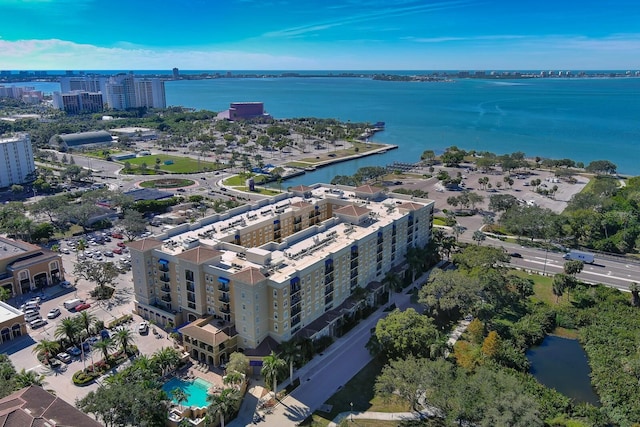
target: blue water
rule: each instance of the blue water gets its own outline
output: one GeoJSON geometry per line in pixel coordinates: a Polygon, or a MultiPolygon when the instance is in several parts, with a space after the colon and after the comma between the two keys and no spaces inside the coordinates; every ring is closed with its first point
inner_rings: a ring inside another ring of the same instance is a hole
{"type": "Polygon", "coordinates": [[[527,351],[527,357],[531,364],[530,373],[541,383],[550,388],[554,388],[559,392],[573,399],[577,402],[586,402],[600,407],[599,399],[590,383],[590,370],[586,354],[577,340],[567,339],[555,336],[546,336],[542,344],[527,351]]]}
{"type": "Polygon", "coordinates": [[[162,388],[173,401],[173,398],[171,393],[173,389],[180,388],[187,394],[188,398],[186,402],[182,402],[182,406],[204,407],[208,406],[207,400],[208,390],[213,386],[205,380],[198,378],[192,381],[185,381],[178,378],[174,378],[162,385],[162,388]]]}
{"type": "Polygon", "coordinates": [[[292,185],[300,183],[327,182],[337,174],[350,174],[363,165],[382,165],[397,161],[415,162],[424,150],[431,149],[439,153],[452,144],[467,150],[490,151],[499,154],[521,151],[532,157],[568,158],[588,164],[592,160],[606,159],[615,163],[620,173],[640,176],[640,78],[597,79],[577,79],[481,80],[476,79],[458,80],[451,83],[385,82],[362,78],[318,78],[216,79],[166,82],[167,104],[219,111],[226,109],[233,101],[263,101],[267,111],[277,118],[304,117],[313,116],[347,121],[386,122],[386,129],[371,140],[399,145],[401,149],[353,162],[342,163],[287,182],[292,185]]]}

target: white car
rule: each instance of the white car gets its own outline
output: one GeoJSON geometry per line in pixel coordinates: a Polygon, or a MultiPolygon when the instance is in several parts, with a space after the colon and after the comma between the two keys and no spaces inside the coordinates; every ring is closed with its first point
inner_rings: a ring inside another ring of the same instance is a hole
{"type": "Polygon", "coordinates": [[[45,325],[48,323],[46,320],[40,318],[32,321],[29,324],[32,329],[36,329],[45,325]]]}
{"type": "Polygon", "coordinates": [[[69,364],[67,363],[71,363],[72,359],[72,358],[68,353],[64,352],[57,354],[57,357],[60,361],[69,364]]]}
{"type": "Polygon", "coordinates": [[[64,254],[70,254],[70,250],[66,248],[62,248],[64,249],[61,249],[61,252],[64,254]]]}
{"type": "Polygon", "coordinates": [[[148,322],[144,321],[139,324],[139,328],[138,329],[140,334],[143,334],[148,333],[149,326],[148,322]]]}
{"type": "Polygon", "coordinates": [[[49,319],[53,319],[57,317],[61,314],[61,312],[59,308],[54,308],[48,312],[47,317],[49,319]]]}

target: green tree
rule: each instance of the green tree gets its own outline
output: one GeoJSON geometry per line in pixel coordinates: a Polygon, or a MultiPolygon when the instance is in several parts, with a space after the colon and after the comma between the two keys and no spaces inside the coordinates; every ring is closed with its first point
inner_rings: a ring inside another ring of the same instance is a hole
{"type": "Polygon", "coordinates": [[[269,385],[266,380],[270,378],[272,379],[272,390],[277,398],[277,383],[278,377],[282,375],[283,371],[286,367],[286,363],[285,360],[281,359],[278,354],[272,351],[270,354],[263,359],[263,365],[261,371],[261,375],[265,378],[265,382],[269,385]]]}
{"type": "Polygon", "coordinates": [[[214,417],[219,416],[221,427],[225,427],[225,418],[237,410],[241,397],[239,391],[234,388],[228,388],[223,390],[218,394],[211,394],[207,396],[207,400],[209,403],[208,413],[214,417]]]}
{"type": "Polygon", "coordinates": [[[75,319],[70,317],[65,317],[67,318],[62,319],[55,329],[54,334],[55,338],[60,339],[66,339],[73,345],[77,344],[78,337],[80,330],[80,325],[75,319]]]}
{"type": "Polygon", "coordinates": [[[12,296],[12,292],[8,289],[4,287],[0,287],[0,301],[4,302],[8,300],[12,296]]]}
{"type": "Polygon", "coordinates": [[[23,368],[16,374],[14,380],[17,388],[21,388],[28,387],[34,385],[42,387],[46,384],[45,377],[32,370],[27,371],[23,368]]]}
{"type": "Polygon", "coordinates": [[[174,349],[170,347],[164,347],[155,353],[153,359],[158,365],[162,371],[163,376],[177,366],[180,360],[180,356],[178,352],[174,349]]]}
{"type": "Polygon", "coordinates": [[[394,310],[388,315],[377,322],[374,333],[375,338],[380,345],[380,349],[382,354],[386,359],[391,360],[412,355],[416,357],[430,357],[429,346],[439,338],[439,333],[431,318],[417,313],[412,307],[404,311],[394,310]]]}
{"type": "Polygon", "coordinates": [[[97,319],[96,315],[91,314],[84,309],[76,318],[81,328],[83,328],[86,333],[87,338],[91,335],[90,330],[93,325],[97,319]]]}
{"type": "Polygon", "coordinates": [[[32,352],[36,354],[42,354],[44,361],[45,365],[50,365],[50,359],[58,352],[60,348],[60,344],[56,341],[43,339],[33,348],[32,352]]]}
{"type": "Polygon", "coordinates": [[[15,382],[15,378],[16,372],[14,367],[9,357],[5,354],[0,354],[0,399],[10,394],[14,391],[16,387],[15,382]]]}
{"type": "Polygon", "coordinates": [[[245,378],[244,374],[241,373],[236,371],[231,372],[224,376],[223,381],[224,385],[230,385],[234,387],[239,389],[241,384],[243,383],[245,378]]]}
{"type": "Polygon", "coordinates": [[[118,276],[119,272],[113,262],[106,262],[100,263],[86,260],[77,263],[74,267],[74,275],[77,277],[82,278],[90,283],[95,284],[97,293],[99,297],[105,297],[106,295],[105,288],[108,286],[115,287],[115,280],[118,276]]]}
{"type": "Polygon", "coordinates": [[[178,404],[180,408],[181,411],[182,409],[182,403],[188,400],[189,396],[189,394],[184,390],[178,387],[175,387],[171,392],[171,394],[173,398],[178,404]]]}
{"type": "Polygon", "coordinates": [[[113,349],[115,347],[115,343],[112,338],[106,338],[96,342],[93,346],[94,350],[101,352],[105,361],[107,361],[109,357],[109,351],[113,349]]]}
{"type": "Polygon", "coordinates": [[[226,364],[226,372],[231,372],[235,371],[247,375],[250,373],[250,366],[249,359],[243,353],[235,352],[230,355],[229,360],[226,364]]]}
{"type": "Polygon", "coordinates": [[[292,384],[293,380],[294,364],[300,361],[300,343],[293,339],[288,341],[282,342],[280,348],[282,357],[289,366],[289,379],[292,384]]]}
{"type": "Polygon", "coordinates": [[[133,209],[125,209],[122,218],[118,223],[122,229],[128,240],[134,240],[137,236],[146,231],[146,221],[144,218],[143,214],[133,209]]]}
{"type": "Polygon", "coordinates": [[[567,288],[570,277],[562,273],[559,273],[554,276],[552,286],[552,291],[556,298],[556,303],[558,302],[558,298],[563,296],[564,292],[567,288]]]}
{"type": "Polygon", "coordinates": [[[490,331],[486,338],[484,340],[482,344],[482,353],[487,357],[491,359],[495,359],[500,353],[501,341],[499,334],[495,331],[490,331]]]}
{"type": "Polygon", "coordinates": [[[428,283],[419,290],[419,302],[426,304],[432,313],[440,315],[446,314],[450,317],[456,317],[456,313],[468,313],[481,302],[482,290],[481,283],[477,277],[472,277],[458,270],[449,270],[445,271],[436,271],[431,277],[428,283]]]}
{"type": "Polygon", "coordinates": [[[124,353],[126,354],[130,347],[134,342],[134,336],[131,330],[123,327],[117,329],[115,334],[114,339],[118,344],[124,353]]]}

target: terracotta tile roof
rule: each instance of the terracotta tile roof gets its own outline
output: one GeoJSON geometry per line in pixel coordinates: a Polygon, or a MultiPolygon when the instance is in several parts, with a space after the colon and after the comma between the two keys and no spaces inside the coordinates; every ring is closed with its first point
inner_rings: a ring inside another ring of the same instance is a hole
{"type": "Polygon", "coordinates": [[[364,186],[360,186],[355,189],[355,192],[373,194],[381,192],[383,190],[382,188],[368,185],[362,185],[364,186]]]}
{"type": "Polygon", "coordinates": [[[38,386],[29,386],[1,399],[0,400],[0,427],[38,427],[48,425],[75,427],[77,426],[100,427],[101,424],[63,400],[51,394],[38,386]]]}
{"type": "Polygon", "coordinates": [[[145,238],[147,239],[138,240],[126,243],[126,247],[132,248],[139,251],[144,251],[158,247],[162,245],[162,241],[152,238],[145,238]]]}
{"type": "Polygon", "coordinates": [[[413,211],[418,210],[424,207],[424,205],[413,202],[407,202],[400,205],[398,205],[398,209],[404,209],[409,211],[413,211]]]}
{"type": "Polygon", "coordinates": [[[175,257],[177,258],[197,264],[200,264],[210,260],[222,254],[223,252],[214,249],[206,246],[201,245],[183,252],[175,257]]]}
{"type": "Polygon", "coordinates": [[[248,267],[232,275],[233,280],[248,284],[255,284],[260,282],[266,280],[266,276],[263,275],[258,268],[252,267],[248,267]]]}
{"type": "Polygon", "coordinates": [[[225,342],[237,334],[234,327],[230,326],[222,326],[217,323],[224,322],[214,320],[212,316],[204,319],[199,319],[179,329],[181,333],[202,342],[209,343],[212,345],[219,344],[225,342]]]}
{"type": "Polygon", "coordinates": [[[348,205],[334,210],[335,214],[345,215],[355,217],[359,217],[367,214],[372,211],[365,208],[352,205],[348,205]]]}

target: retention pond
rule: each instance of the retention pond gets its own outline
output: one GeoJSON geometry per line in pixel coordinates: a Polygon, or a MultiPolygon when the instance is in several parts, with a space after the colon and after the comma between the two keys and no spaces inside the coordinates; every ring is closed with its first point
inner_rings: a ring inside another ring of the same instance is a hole
{"type": "Polygon", "coordinates": [[[527,353],[527,357],[531,364],[530,373],[541,383],[550,388],[554,388],[559,392],[571,398],[576,402],[585,402],[600,407],[599,399],[590,382],[590,370],[586,354],[578,341],[550,335],[546,337],[540,345],[531,349],[527,353]]]}

